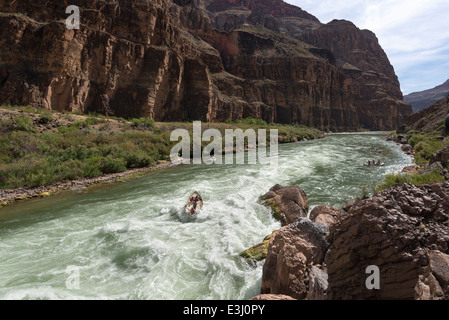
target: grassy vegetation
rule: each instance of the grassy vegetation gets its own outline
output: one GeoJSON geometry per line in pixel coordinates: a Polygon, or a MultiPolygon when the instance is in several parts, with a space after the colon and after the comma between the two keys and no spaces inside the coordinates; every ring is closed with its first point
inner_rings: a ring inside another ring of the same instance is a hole
{"type": "Polygon", "coordinates": [[[448,146],[449,146],[449,142],[447,139],[443,140],[439,138],[439,131],[435,131],[428,133],[417,132],[411,131],[406,134],[410,136],[408,143],[414,150],[415,154],[414,159],[415,163],[419,165],[426,164],[429,162],[431,155],[448,146]]]}
{"type": "Polygon", "coordinates": [[[397,184],[411,183],[412,184],[419,185],[436,183],[445,181],[445,178],[437,172],[435,171],[424,175],[418,174],[420,173],[412,174],[399,173],[397,174],[388,174],[385,178],[384,182],[375,188],[375,192],[378,192],[393,186],[397,184]]]}
{"type": "MultiPolygon", "coordinates": [[[[369,186],[363,185],[360,186],[363,196],[369,196],[370,192],[373,194],[398,184],[410,183],[417,185],[437,183],[445,181],[445,177],[438,171],[432,171],[431,173],[423,174],[424,168],[428,165],[432,155],[449,145],[449,140],[441,138],[441,131],[445,124],[443,119],[436,123],[434,131],[425,132],[421,132],[410,130],[407,126],[405,129],[405,134],[401,134],[409,137],[408,142],[414,151],[414,163],[421,166],[420,171],[412,174],[404,173],[394,173],[386,175],[386,176],[383,182],[379,184],[375,183],[369,186]]],[[[449,169],[449,163],[442,165],[449,169]]],[[[393,131],[391,135],[397,135],[393,131]]]]}
{"type": "Polygon", "coordinates": [[[25,117],[16,117],[13,123],[0,121],[0,131],[3,132],[0,139],[0,188],[15,188],[25,186],[33,187],[49,184],[58,181],[97,177],[104,174],[122,172],[128,169],[150,166],[167,157],[171,148],[168,132],[155,134],[151,131],[142,130],[110,132],[89,128],[90,123],[96,122],[91,119],[75,122],[70,126],[60,126],[57,131],[39,133],[33,124],[25,117]]]}
{"type": "Polygon", "coordinates": [[[424,164],[429,162],[431,155],[435,153],[445,147],[447,144],[437,140],[426,140],[418,143],[417,144],[414,148],[415,152],[415,162],[418,164],[424,164]]]}
{"type": "MultiPolygon", "coordinates": [[[[85,178],[93,178],[106,174],[122,172],[129,169],[153,166],[162,160],[168,160],[171,148],[178,142],[169,141],[172,130],[182,127],[192,132],[192,123],[157,123],[151,118],[128,119],[115,118],[112,122],[103,116],[92,114],[88,116],[77,114],[63,114],[27,107],[15,108],[9,107],[10,110],[22,110],[13,116],[0,118],[0,189],[9,189],[21,187],[36,187],[63,181],[85,178]],[[43,130],[43,126],[54,124],[61,120],[72,119],[63,125],[59,124],[43,130]]],[[[303,138],[312,139],[323,135],[320,131],[302,126],[292,126],[269,124],[253,119],[246,119],[237,123],[204,123],[201,129],[216,128],[224,134],[224,129],[251,128],[256,130],[260,128],[277,129],[284,142],[299,140],[303,138]]],[[[203,146],[209,144],[205,141],[203,146]]]]}

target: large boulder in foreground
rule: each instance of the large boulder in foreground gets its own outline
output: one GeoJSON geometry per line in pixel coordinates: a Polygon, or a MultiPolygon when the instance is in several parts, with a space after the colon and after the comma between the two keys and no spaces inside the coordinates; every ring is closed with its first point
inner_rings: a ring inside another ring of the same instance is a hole
{"type": "Polygon", "coordinates": [[[279,220],[284,216],[286,217],[288,223],[293,223],[302,217],[307,217],[309,208],[309,202],[306,193],[302,189],[297,186],[290,186],[284,187],[278,184],[269,189],[271,190],[261,197],[262,202],[272,208],[274,217],[279,220]]]}
{"type": "Polygon", "coordinates": [[[353,205],[341,220],[331,226],[328,240],[331,244],[324,260],[327,266],[329,287],[327,294],[327,299],[449,299],[449,188],[449,181],[435,184],[419,186],[408,184],[398,185],[380,192],[370,198],[360,201],[353,205]],[[366,268],[371,265],[377,266],[379,270],[380,285],[379,289],[367,289],[366,282],[370,275],[366,268]]]}
{"type": "MultiPolygon", "coordinates": [[[[273,235],[269,243],[268,252],[263,269],[261,292],[263,294],[282,294],[290,296],[296,299],[305,299],[309,292],[309,281],[312,267],[317,266],[319,267],[323,262],[328,246],[326,239],[328,232],[328,228],[324,225],[320,223],[315,223],[307,218],[300,218],[299,220],[280,229],[280,231],[273,235]]],[[[327,283],[322,285],[323,280],[327,280],[325,276],[323,277],[314,270],[314,291],[320,287],[327,289],[327,283]]],[[[321,295],[315,292],[313,296],[321,295]]]]}

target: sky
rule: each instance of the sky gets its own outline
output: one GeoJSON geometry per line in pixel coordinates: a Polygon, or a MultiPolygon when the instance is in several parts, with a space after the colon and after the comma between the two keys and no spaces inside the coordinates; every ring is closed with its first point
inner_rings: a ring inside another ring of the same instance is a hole
{"type": "Polygon", "coordinates": [[[336,19],[343,19],[352,21],[358,28],[371,30],[376,34],[380,44],[386,53],[398,76],[404,95],[414,92],[430,89],[445,82],[449,77],[449,0],[284,0],[289,3],[297,6],[317,17],[323,24],[336,19]]]}

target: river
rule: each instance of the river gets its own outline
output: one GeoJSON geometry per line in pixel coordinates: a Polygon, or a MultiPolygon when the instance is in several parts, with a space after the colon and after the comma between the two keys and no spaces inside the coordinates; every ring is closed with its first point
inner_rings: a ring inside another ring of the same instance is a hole
{"type": "Polygon", "coordinates": [[[167,299],[171,300],[194,299],[248,299],[260,293],[263,261],[251,266],[237,256],[240,252],[261,241],[264,237],[280,227],[280,223],[272,218],[269,210],[258,203],[258,198],[276,184],[299,186],[307,193],[311,209],[316,205],[323,204],[340,207],[347,201],[362,194],[361,185],[369,187],[390,172],[395,172],[412,163],[411,158],[402,153],[395,143],[385,141],[385,136],[376,133],[330,134],[325,139],[280,145],[277,171],[269,165],[185,165],[167,168],[127,182],[65,192],[43,199],[30,200],[0,209],[0,299],[167,299]],[[178,214],[171,215],[182,207],[193,190],[198,190],[204,198],[204,210],[193,220],[178,214]],[[366,167],[362,163],[374,158],[386,163],[384,167],[366,167]],[[383,154],[371,154],[371,147],[383,149],[383,154]]]}

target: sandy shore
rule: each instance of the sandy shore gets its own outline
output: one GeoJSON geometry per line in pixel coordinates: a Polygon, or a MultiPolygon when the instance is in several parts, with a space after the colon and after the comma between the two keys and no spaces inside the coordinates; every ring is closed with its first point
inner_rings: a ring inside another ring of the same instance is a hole
{"type": "Polygon", "coordinates": [[[63,190],[68,190],[73,188],[88,187],[97,184],[116,181],[121,178],[144,174],[172,166],[173,165],[170,161],[166,161],[151,167],[141,168],[129,170],[119,173],[109,174],[94,178],[87,178],[69,181],[60,182],[49,185],[32,188],[23,188],[0,190],[0,208],[17,201],[33,198],[42,197],[46,197],[63,190]]]}

